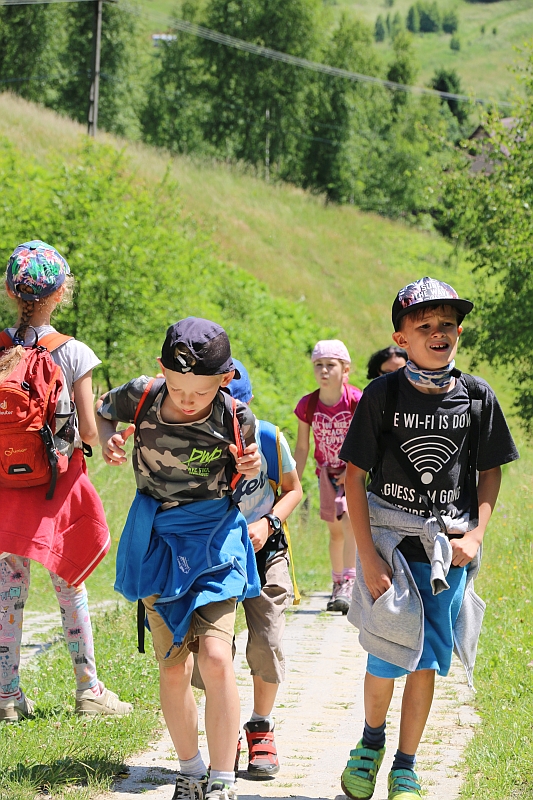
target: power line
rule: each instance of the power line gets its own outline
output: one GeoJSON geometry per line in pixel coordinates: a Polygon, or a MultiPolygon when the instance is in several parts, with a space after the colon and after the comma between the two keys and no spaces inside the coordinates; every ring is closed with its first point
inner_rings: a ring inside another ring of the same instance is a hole
{"type": "MultiPolygon", "coordinates": [[[[383,86],[398,91],[435,96],[445,99],[452,99],[483,104],[487,104],[492,101],[479,98],[473,98],[466,95],[451,93],[428,88],[407,85],[334,67],[294,56],[249,42],[215,31],[185,20],[172,18],[172,26],[180,31],[243,51],[324,74],[347,79],[356,82],[360,82],[383,86]]],[[[498,105],[511,107],[512,103],[501,101],[498,105]]]]}
{"type": "MultiPolygon", "coordinates": [[[[494,101],[417,86],[407,85],[388,80],[353,72],[295,56],[249,42],[205,27],[188,21],[162,15],[157,15],[159,19],[164,20],[174,28],[189,34],[246,52],[276,61],[289,64],[320,73],[353,81],[383,86],[389,89],[410,93],[434,96],[444,99],[478,103],[484,105],[494,102],[499,106],[512,107],[513,104],[507,101],[494,101]]],[[[11,6],[58,2],[89,2],[93,0],[0,0],[0,5],[11,6]]],[[[121,5],[128,12],[138,14],[137,9],[121,5]]],[[[155,19],[156,15],[151,14],[143,14],[149,18],[155,19]]]]}

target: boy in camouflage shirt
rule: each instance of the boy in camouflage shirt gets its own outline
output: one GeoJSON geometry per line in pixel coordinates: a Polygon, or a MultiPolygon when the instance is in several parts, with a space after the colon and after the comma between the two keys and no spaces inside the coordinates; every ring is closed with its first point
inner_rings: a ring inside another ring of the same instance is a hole
{"type": "Polygon", "coordinates": [[[132,460],[138,489],[118,548],[116,588],[130,600],[143,599],[160,669],[160,689],[162,710],[180,762],[173,800],[202,800],[206,789],[208,800],[235,800],[233,762],[239,733],[239,700],[232,663],[232,649],[236,601],[259,595],[259,579],[244,517],[230,500],[235,469],[247,479],[257,476],[261,467],[255,438],[255,418],[246,405],[238,404],[235,411],[246,447],[238,458],[230,400],[221,391],[236,375],[226,332],[214,322],[190,317],[169,327],[159,361],[165,381],[136,430],[133,421],[150,379],[144,375],[105,394],[97,404],[99,430],[104,460],[112,466],[126,463],[125,440],[135,432],[132,460]],[[198,748],[197,710],[191,687],[193,652],[197,652],[207,695],[205,723],[211,761],[210,778],[198,748]],[[115,432],[119,420],[130,424],[125,431],[115,432]]]}

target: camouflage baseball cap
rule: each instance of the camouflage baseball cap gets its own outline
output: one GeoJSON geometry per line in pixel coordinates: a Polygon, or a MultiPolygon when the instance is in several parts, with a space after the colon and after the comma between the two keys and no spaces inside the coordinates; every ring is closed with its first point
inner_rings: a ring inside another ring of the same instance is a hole
{"type": "Polygon", "coordinates": [[[473,308],[474,304],[470,301],[460,298],[455,290],[446,283],[426,276],[402,288],[395,299],[392,308],[392,320],[395,331],[399,331],[399,323],[404,316],[415,310],[430,306],[447,305],[457,308],[462,320],[473,308]]]}
{"type": "Polygon", "coordinates": [[[24,300],[38,300],[51,294],[63,284],[66,275],[70,273],[69,265],[56,249],[40,240],[33,240],[20,245],[14,250],[9,259],[6,272],[6,280],[9,288],[15,296],[24,300]]]}
{"type": "Polygon", "coordinates": [[[166,338],[162,346],[161,361],[164,367],[169,370],[184,373],[192,372],[197,375],[219,375],[235,370],[235,377],[241,377],[232,360],[229,339],[224,329],[216,323],[202,318],[188,317],[170,326],[167,331],[166,338]]]}

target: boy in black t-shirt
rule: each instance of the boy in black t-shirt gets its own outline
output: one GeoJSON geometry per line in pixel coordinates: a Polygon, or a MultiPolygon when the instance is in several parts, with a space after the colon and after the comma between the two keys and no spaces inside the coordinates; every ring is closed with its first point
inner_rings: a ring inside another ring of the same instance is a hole
{"type": "Polygon", "coordinates": [[[455,369],[454,361],[463,318],[474,307],[446,284],[426,277],[402,289],[393,304],[394,343],[408,351],[408,364],[394,376],[379,377],[366,388],[339,456],[347,463],[346,494],[358,551],[358,576],[348,619],[360,629],[360,642],[369,653],[365,683],[365,725],[362,739],[351,753],[341,781],[344,792],[353,799],[371,798],[385,751],[385,721],[396,678],[407,674],[402,706],[399,744],[388,780],[389,800],[408,800],[421,794],[415,770],[415,756],[433,700],[435,673],[447,675],[454,646],[471,679],[484,604],[473,591],[473,579],[479,567],[479,549],[499,491],[502,465],[519,457],[496,397],[486,382],[475,378],[476,399],[472,399],[472,381],[455,369]],[[470,472],[477,467],[479,474],[476,504],[470,472]],[[469,453],[478,437],[477,461],[469,453]],[[372,469],[368,498],[366,492],[366,475],[372,469]]]}

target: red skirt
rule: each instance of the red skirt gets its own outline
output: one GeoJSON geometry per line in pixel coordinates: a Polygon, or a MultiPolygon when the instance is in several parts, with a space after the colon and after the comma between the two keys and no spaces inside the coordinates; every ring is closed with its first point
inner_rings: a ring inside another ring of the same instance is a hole
{"type": "Polygon", "coordinates": [[[84,457],[81,449],[76,449],[71,458],[67,472],[59,477],[53,498],[46,500],[48,485],[26,488],[0,489],[0,552],[6,552],[35,560],[70,584],[77,586],[85,580],[109,551],[111,541],[102,503],[88,476],[84,457]]]}

